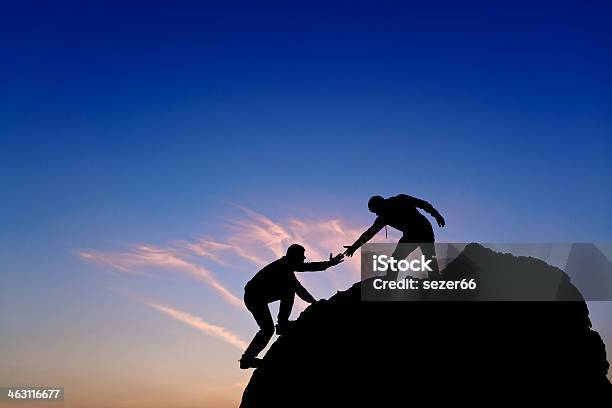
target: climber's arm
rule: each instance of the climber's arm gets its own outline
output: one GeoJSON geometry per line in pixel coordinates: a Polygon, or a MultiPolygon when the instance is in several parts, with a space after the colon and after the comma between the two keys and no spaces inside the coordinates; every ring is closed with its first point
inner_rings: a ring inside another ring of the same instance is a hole
{"type": "Polygon", "coordinates": [[[408,201],[410,205],[423,209],[425,211],[435,218],[439,226],[442,227],[445,225],[445,221],[441,214],[428,202],[405,194],[399,194],[404,200],[408,201]]]}
{"type": "Polygon", "coordinates": [[[375,236],[386,224],[380,216],[377,217],[372,226],[365,231],[351,246],[345,246],[346,250],[343,254],[351,257],[356,250],[362,245],[367,242],[375,236]]]}
{"type": "Polygon", "coordinates": [[[334,256],[330,253],[329,260],[325,261],[304,263],[296,268],[296,272],[322,271],[323,271],[332,266],[334,266],[342,262],[345,255],[341,254],[334,256]]]}
{"type": "Polygon", "coordinates": [[[295,293],[302,299],[308,303],[315,303],[316,299],[298,282],[297,283],[296,289],[295,293]]]}

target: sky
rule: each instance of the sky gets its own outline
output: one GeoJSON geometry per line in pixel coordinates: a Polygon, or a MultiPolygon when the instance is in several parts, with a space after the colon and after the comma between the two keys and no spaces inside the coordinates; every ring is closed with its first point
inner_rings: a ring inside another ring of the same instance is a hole
{"type": "MultiPolygon", "coordinates": [[[[373,220],[365,205],[369,196],[405,193],[428,200],[446,217],[446,228],[434,228],[438,242],[611,242],[612,219],[609,215],[612,141],[612,7],[604,2],[428,2],[427,6],[401,2],[288,2],[74,2],[26,1],[3,4],[0,16],[0,272],[0,326],[2,330],[0,384],[64,385],[67,407],[236,406],[250,374],[238,369],[237,359],[258,327],[241,304],[243,285],[263,265],[281,255],[288,244],[301,241],[307,248],[307,260],[318,260],[350,243],[373,220]]],[[[348,261],[332,271],[300,278],[316,297],[328,297],[358,280],[357,264],[348,261]]],[[[591,319],[609,346],[612,342],[608,303],[591,303],[591,319]]],[[[298,302],[293,317],[305,306],[298,302]]]]}

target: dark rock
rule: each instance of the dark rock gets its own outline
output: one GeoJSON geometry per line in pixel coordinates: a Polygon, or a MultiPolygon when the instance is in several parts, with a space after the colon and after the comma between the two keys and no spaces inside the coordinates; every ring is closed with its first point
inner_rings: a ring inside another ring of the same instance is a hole
{"type": "Polygon", "coordinates": [[[571,398],[580,398],[583,405],[611,406],[611,387],[606,375],[609,367],[603,342],[591,327],[586,304],[563,272],[535,259],[496,253],[473,243],[444,270],[448,278],[475,277],[493,282],[496,275],[505,282],[510,278],[536,277],[541,281],[552,281],[561,284],[556,299],[570,299],[574,301],[458,301],[366,302],[361,300],[362,285],[371,285],[371,279],[356,284],[346,291],[339,292],[330,299],[310,306],[300,315],[291,331],[273,344],[265,357],[263,366],[255,370],[244,392],[241,407],[403,406],[425,400],[431,403],[486,403],[494,405],[510,402],[534,403],[540,401],[550,404],[566,402],[571,398]]]}

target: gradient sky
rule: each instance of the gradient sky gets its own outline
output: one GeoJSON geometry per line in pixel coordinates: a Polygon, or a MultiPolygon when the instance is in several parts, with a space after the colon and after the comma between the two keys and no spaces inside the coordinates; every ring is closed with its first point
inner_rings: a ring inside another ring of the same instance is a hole
{"type": "MultiPolygon", "coordinates": [[[[263,262],[272,261],[294,239],[306,243],[311,261],[338,250],[372,220],[365,206],[369,195],[407,193],[431,201],[447,219],[447,227],[435,230],[439,241],[524,242],[611,242],[612,64],[612,7],[604,2],[510,2],[506,4],[435,2],[426,7],[388,2],[365,2],[289,4],[224,2],[223,7],[206,2],[24,2],[5,3],[0,14],[0,138],[0,264],[2,280],[0,287],[0,385],[33,384],[66,386],[66,407],[236,406],[249,373],[237,369],[241,345],[257,331],[251,317],[239,304],[244,284],[263,262]]],[[[357,280],[356,264],[347,263],[326,276],[310,276],[304,281],[317,297],[327,297],[357,280]]],[[[595,327],[612,345],[612,326],[607,318],[609,305],[591,304],[595,327]]]]}

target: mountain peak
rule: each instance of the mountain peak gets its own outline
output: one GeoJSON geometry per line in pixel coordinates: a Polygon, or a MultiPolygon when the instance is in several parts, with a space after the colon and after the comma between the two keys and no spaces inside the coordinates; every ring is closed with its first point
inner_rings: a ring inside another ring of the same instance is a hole
{"type": "Polygon", "coordinates": [[[596,395],[612,402],[605,347],[598,333],[592,330],[585,301],[575,297],[575,289],[563,272],[541,261],[494,252],[476,244],[471,244],[444,270],[455,278],[463,276],[494,277],[515,270],[520,280],[525,272],[535,278],[558,279],[565,288],[559,292],[575,301],[473,301],[370,302],[361,300],[362,290],[371,286],[371,279],[356,283],[349,289],[308,307],[298,318],[292,330],[273,344],[264,358],[263,366],[255,370],[244,392],[241,407],[338,406],[373,404],[377,406],[395,405],[419,397],[427,396],[437,403],[441,401],[486,402],[491,392],[498,392],[506,400],[525,398],[526,393],[551,401],[559,401],[569,394],[587,397],[596,395]],[[469,259],[470,268],[464,263],[469,259]]]}

